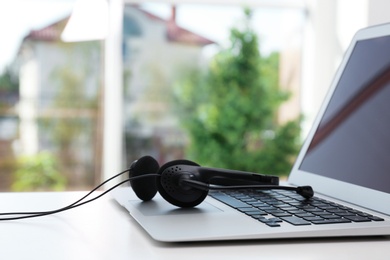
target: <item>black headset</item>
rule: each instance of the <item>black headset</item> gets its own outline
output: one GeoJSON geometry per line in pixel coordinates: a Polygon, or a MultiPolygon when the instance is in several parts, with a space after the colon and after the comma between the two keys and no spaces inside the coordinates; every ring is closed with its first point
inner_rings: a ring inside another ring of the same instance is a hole
{"type": "Polygon", "coordinates": [[[293,190],[307,199],[311,198],[314,194],[312,187],[308,186],[293,187],[291,186],[279,186],[279,177],[247,172],[214,168],[202,167],[196,163],[186,160],[175,160],[167,163],[160,167],[157,161],[152,156],[144,156],[132,163],[130,168],[108,179],[100,184],[83,197],[70,205],[55,210],[39,212],[12,212],[0,213],[0,216],[10,216],[8,217],[0,217],[0,221],[21,219],[37,217],[53,214],[78,207],[93,201],[101,197],[121,185],[129,182],[136,196],[143,201],[149,201],[155,196],[157,192],[168,202],[176,206],[185,208],[198,206],[206,197],[209,190],[223,190],[246,189],[268,190],[270,189],[289,190],[293,190]],[[97,196],[91,199],[85,200],[90,195],[108,182],[127,172],[129,173],[129,178],[116,184],[97,196]]]}
{"type": "Polygon", "coordinates": [[[194,207],[201,203],[207,196],[209,190],[244,189],[259,189],[264,190],[273,189],[294,190],[299,194],[306,198],[311,198],[314,194],[313,189],[309,186],[294,187],[286,186],[279,186],[279,178],[275,176],[264,175],[253,173],[240,171],[203,167],[191,161],[185,160],[177,160],[169,162],[160,167],[157,161],[153,158],[149,156],[145,156],[132,163],[129,172],[129,178],[131,186],[137,197],[144,201],[151,200],[157,192],[167,201],[172,204],[179,207],[194,207]],[[143,176],[150,176],[150,178],[142,178],[132,179],[135,177],[140,177],[143,176]],[[158,173],[152,175],[149,173],[158,173]]]}

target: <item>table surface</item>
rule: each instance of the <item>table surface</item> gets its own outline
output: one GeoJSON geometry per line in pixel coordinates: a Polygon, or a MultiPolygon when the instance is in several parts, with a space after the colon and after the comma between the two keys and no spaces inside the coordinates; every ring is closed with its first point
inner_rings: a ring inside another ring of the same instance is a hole
{"type": "MultiPolygon", "coordinates": [[[[109,194],[93,202],[71,210],[54,215],[22,220],[0,222],[0,253],[2,259],[93,259],[183,259],[187,260],[198,259],[287,259],[388,259],[388,250],[390,246],[390,237],[378,237],[319,239],[276,240],[185,243],[165,243],[157,242],[150,238],[125,210],[116,203],[109,194]]],[[[43,192],[39,193],[0,193],[0,204],[1,212],[20,211],[40,211],[56,209],[72,203],[83,196],[87,192],[43,192]]]]}

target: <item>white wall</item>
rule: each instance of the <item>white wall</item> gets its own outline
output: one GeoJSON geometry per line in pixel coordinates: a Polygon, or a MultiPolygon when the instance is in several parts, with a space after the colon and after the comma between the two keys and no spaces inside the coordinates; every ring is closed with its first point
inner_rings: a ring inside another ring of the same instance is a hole
{"type": "Polygon", "coordinates": [[[387,14],[390,7],[390,1],[384,0],[312,0],[306,2],[308,12],[303,50],[302,87],[301,91],[302,95],[301,100],[302,111],[306,119],[304,126],[304,132],[306,133],[315,117],[324,97],[333,78],[334,73],[338,66],[341,59],[355,32],[361,28],[390,21],[390,16],[387,14]]]}
{"type": "Polygon", "coordinates": [[[38,140],[37,115],[37,106],[36,102],[38,95],[38,81],[39,83],[38,74],[38,65],[36,59],[30,59],[21,67],[20,72],[20,101],[18,105],[18,110],[20,118],[20,144],[17,148],[19,153],[27,155],[31,155],[37,153],[38,149],[38,140]]]}
{"type": "Polygon", "coordinates": [[[390,1],[388,0],[368,0],[368,25],[372,25],[390,22],[389,7],[390,9],[390,1]]]}

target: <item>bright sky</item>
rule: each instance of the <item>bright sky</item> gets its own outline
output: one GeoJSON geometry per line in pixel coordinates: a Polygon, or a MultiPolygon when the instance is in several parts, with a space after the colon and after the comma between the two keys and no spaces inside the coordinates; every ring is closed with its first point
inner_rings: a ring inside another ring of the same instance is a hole
{"type": "Polygon", "coordinates": [[[40,28],[67,15],[71,12],[75,0],[0,0],[0,69],[0,73],[3,71],[4,67],[10,63],[14,59],[23,37],[32,29],[40,28]]]}
{"type": "MultiPolygon", "coordinates": [[[[1,35],[0,48],[0,73],[14,59],[23,37],[32,29],[38,29],[48,25],[62,18],[71,13],[74,4],[76,0],[0,0],[0,31],[1,35]]],[[[178,24],[185,28],[195,32],[219,43],[223,43],[227,41],[229,34],[229,28],[236,24],[242,16],[242,8],[229,6],[212,6],[183,4],[177,7],[177,20],[178,24]]],[[[287,42],[291,43],[295,35],[300,35],[302,26],[303,18],[302,12],[295,10],[263,9],[260,11],[256,12],[253,21],[262,40],[263,46],[263,50],[267,52],[271,50],[279,49],[287,42]]],[[[145,8],[154,12],[165,18],[169,17],[170,13],[170,7],[165,4],[145,4],[145,8]]]]}

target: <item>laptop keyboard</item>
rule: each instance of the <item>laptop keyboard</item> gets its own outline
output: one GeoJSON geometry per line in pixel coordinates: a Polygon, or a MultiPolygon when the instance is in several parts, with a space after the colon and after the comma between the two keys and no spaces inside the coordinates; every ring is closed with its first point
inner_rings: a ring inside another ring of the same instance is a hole
{"type": "Polygon", "coordinates": [[[306,199],[293,191],[273,190],[266,191],[252,190],[233,190],[231,191],[216,192],[214,191],[209,193],[210,196],[267,225],[271,227],[280,227],[281,222],[286,222],[296,226],[309,225],[331,224],[357,222],[385,221],[384,219],[355,209],[337,204],[320,198],[314,197],[306,199]]]}

